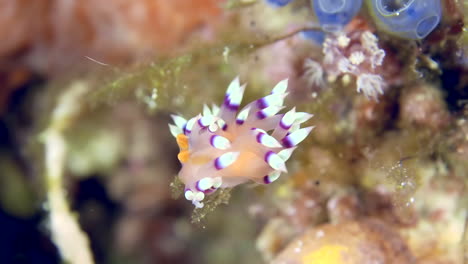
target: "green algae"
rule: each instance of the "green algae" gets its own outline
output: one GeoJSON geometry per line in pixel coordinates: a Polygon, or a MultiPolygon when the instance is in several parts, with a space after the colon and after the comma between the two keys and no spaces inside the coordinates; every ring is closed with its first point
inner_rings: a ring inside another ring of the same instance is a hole
{"type": "Polygon", "coordinates": [[[37,210],[38,205],[36,202],[32,187],[28,184],[28,180],[15,160],[6,153],[2,151],[0,154],[0,169],[1,173],[0,182],[0,207],[7,212],[19,218],[27,218],[32,216],[37,210]]]}

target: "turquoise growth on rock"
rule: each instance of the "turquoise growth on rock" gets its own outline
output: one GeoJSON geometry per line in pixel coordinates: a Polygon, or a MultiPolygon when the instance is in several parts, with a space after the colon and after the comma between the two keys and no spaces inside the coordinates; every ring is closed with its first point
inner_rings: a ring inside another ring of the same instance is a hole
{"type": "Polygon", "coordinates": [[[282,7],[290,3],[293,0],[267,0],[266,2],[271,5],[274,6],[278,7],[282,7]]]}
{"type": "Polygon", "coordinates": [[[305,30],[301,32],[301,36],[306,39],[311,40],[320,45],[322,45],[325,39],[326,35],[326,33],[322,31],[316,30],[305,30]]]}

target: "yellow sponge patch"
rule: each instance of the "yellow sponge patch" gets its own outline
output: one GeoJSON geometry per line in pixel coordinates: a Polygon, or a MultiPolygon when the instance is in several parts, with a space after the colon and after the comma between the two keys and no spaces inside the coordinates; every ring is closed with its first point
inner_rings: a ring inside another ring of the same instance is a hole
{"type": "Polygon", "coordinates": [[[347,252],[348,248],[344,246],[340,245],[326,245],[304,256],[302,260],[302,264],[345,264],[342,257],[342,253],[347,252]]]}

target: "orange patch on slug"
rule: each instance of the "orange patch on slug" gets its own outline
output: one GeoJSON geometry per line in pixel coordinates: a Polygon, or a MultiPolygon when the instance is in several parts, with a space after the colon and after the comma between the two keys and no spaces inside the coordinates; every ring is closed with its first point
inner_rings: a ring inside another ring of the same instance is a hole
{"type": "Polygon", "coordinates": [[[188,138],[187,136],[183,134],[179,134],[176,138],[176,141],[180,149],[178,156],[179,161],[183,163],[187,162],[190,158],[190,153],[188,149],[189,145],[188,142],[188,138]]]}
{"type": "Polygon", "coordinates": [[[188,161],[190,157],[190,154],[188,150],[183,150],[177,155],[179,156],[177,156],[180,162],[184,163],[188,161]]]}
{"type": "Polygon", "coordinates": [[[203,165],[213,160],[211,157],[204,155],[199,155],[201,156],[196,156],[191,158],[190,162],[196,165],[203,165]]]}
{"type": "Polygon", "coordinates": [[[249,151],[241,151],[239,156],[235,162],[226,168],[226,172],[233,177],[240,177],[249,178],[253,180],[260,177],[262,177],[265,175],[259,175],[257,169],[263,168],[264,164],[263,160],[254,153],[249,151]]]}
{"type": "Polygon", "coordinates": [[[188,137],[186,135],[182,134],[178,134],[176,138],[176,141],[178,145],[181,150],[184,150],[188,149],[188,137]]]}

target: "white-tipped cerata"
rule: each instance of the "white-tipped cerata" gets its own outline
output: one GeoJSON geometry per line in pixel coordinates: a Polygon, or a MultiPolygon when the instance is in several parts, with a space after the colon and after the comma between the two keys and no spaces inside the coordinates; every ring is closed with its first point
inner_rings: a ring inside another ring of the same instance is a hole
{"type": "Polygon", "coordinates": [[[205,104],[203,106],[203,113],[202,111],[203,116],[208,116],[212,115],[212,112],[209,107],[205,104]]]}
{"type": "Polygon", "coordinates": [[[236,123],[239,124],[243,124],[247,118],[250,110],[250,107],[247,107],[240,111],[236,119],[236,123]]]}
{"type": "Polygon", "coordinates": [[[192,200],[192,204],[197,208],[202,208],[204,207],[204,203],[200,202],[205,198],[205,194],[202,192],[194,192],[193,198],[192,200]]]}
{"type": "Polygon", "coordinates": [[[242,100],[245,88],[245,85],[242,85],[239,89],[232,92],[228,99],[229,103],[229,107],[234,109],[235,108],[239,107],[240,104],[242,100]]]}
{"type": "Polygon", "coordinates": [[[279,152],[278,151],[278,156],[279,156],[285,161],[287,161],[289,159],[296,148],[297,147],[291,147],[293,148],[288,148],[284,149],[279,152]]]}
{"type": "Polygon", "coordinates": [[[288,85],[288,79],[285,79],[281,81],[272,89],[272,93],[274,94],[279,93],[285,93],[287,89],[288,85]]]}
{"type": "Polygon", "coordinates": [[[240,153],[238,152],[229,152],[222,154],[222,155],[215,159],[214,165],[217,170],[220,170],[225,168],[229,166],[234,163],[237,159],[240,153]]]}
{"type": "Polygon", "coordinates": [[[171,116],[173,120],[175,125],[181,129],[183,129],[187,122],[188,121],[184,118],[180,116],[176,115],[171,115],[171,116]]]}
{"type": "Polygon", "coordinates": [[[182,129],[174,125],[170,124],[169,123],[169,128],[171,133],[174,137],[178,137],[176,136],[180,134],[184,131],[182,129]]]}
{"type": "Polygon", "coordinates": [[[282,142],[283,144],[286,148],[290,148],[296,146],[301,142],[307,137],[314,127],[312,126],[310,127],[302,128],[294,132],[283,138],[282,142]]]}
{"type": "Polygon", "coordinates": [[[213,133],[217,131],[219,127],[217,123],[218,122],[214,122],[212,123],[208,126],[208,130],[213,133]]]}
{"type": "Polygon", "coordinates": [[[220,108],[215,104],[212,104],[212,113],[214,116],[218,116],[219,112],[220,112],[220,108]]]}
{"type": "Polygon", "coordinates": [[[270,166],[272,168],[275,170],[277,170],[283,172],[287,172],[287,169],[284,160],[280,158],[277,154],[272,151],[270,151],[265,154],[265,160],[270,166]]]}
{"type": "Polygon", "coordinates": [[[268,133],[264,130],[260,128],[254,127],[250,129],[255,132],[255,135],[257,135],[257,133],[263,133],[267,134],[268,133]]]}
{"type": "Polygon", "coordinates": [[[226,96],[229,97],[233,92],[238,90],[240,88],[240,84],[239,77],[238,75],[229,85],[226,92],[226,96]]]}
{"type": "Polygon", "coordinates": [[[197,119],[196,117],[189,119],[187,122],[185,129],[187,133],[190,133],[197,119]]]}
{"type": "Polygon", "coordinates": [[[220,187],[222,184],[222,178],[220,177],[216,177],[214,178],[213,179],[213,188],[217,188],[216,189],[220,187]]]}
{"type": "Polygon", "coordinates": [[[294,123],[289,130],[289,133],[292,133],[300,129],[300,124],[298,124],[294,123]]]}
{"type": "Polygon", "coordinates": [[[281,173],[280,171],[274,171],[268,174],[269,175],[264,176],[263,180],[265,184],[269,184],[275,181],[280,177],[281,173]]]}
{"type": "Polygon", "coordinates": [[[231,145],[230,141],[226,138],[222,136],[216,135],[212,135],[210,139],[210,144],[214,147],[221,150],[224,150],[228,149],[231,145]]]}
{"type": "Polygon", "coordinates": [[[295,123],[300,124],[305,122],[311,118],[313,117],[313,115],[305,112],[297,112],[295,115],[295,123]]]}
{"type": "Polygon", "coordinates": [[[213,187],[213,179],[209,177],[205,177],[197,182],[197,189],[201,191],[205,191],[213,187]]]}
{"type": "Polygon", "coordinates": [[[294,108],[287,112],[286,112],[280,121],[280,127],[286,130],[290,128],[294,123],[296,119],[296,115],[295,108],[294,108]]]}
{"type": "Polygon", "coordinates": [[[258,108],[262,109],[271,106],[282,106],[284,102],[284,100],[288,93],[274,93],[257,100],[257,104],[258,108]]]}
{"type": "Polygon", "coordinates": [[[184,194],[184,195],[186,199],[191,201],[192,199],[193,201],[194,196],[195,196],[193,192],[190,190],[186,190],[184,194]]]}
{"type": "Polygon", "coordinates": [[[227,125],[225,121],[222,119],[218,119],[216,122],[217,125],[224,130],[227,125]]]}
{"type": "Polygon", "coordinates": [[[257,132],[257,136],[256,138],[257,142],[267,147],[272,148],[281,148],[282,146],[275,138],[263,132],[257,132]]]}
{"type": "Polygon", "coordinates": [[[199,119],[198,120],[198,124],[202,127],[207,127],[211,125],[215,120],[214,116],[210,115],[211,116],[204,116],[199,119]]]}
{"type": "Polygon", "coordinates": [[[265,108],[257,112],[257,117],[260,119],[264,119],[271,116],[276,115],[280,110],[284,108],[283,106],[271,106],[266,108],[265,108]]]}
{"type": "Polygon", "coordinates": [[[205,194],[202,192],[198,192],[194,193],[194,195],[193,200],[196,201],[201,201],[205,198],[205,194]]]}

